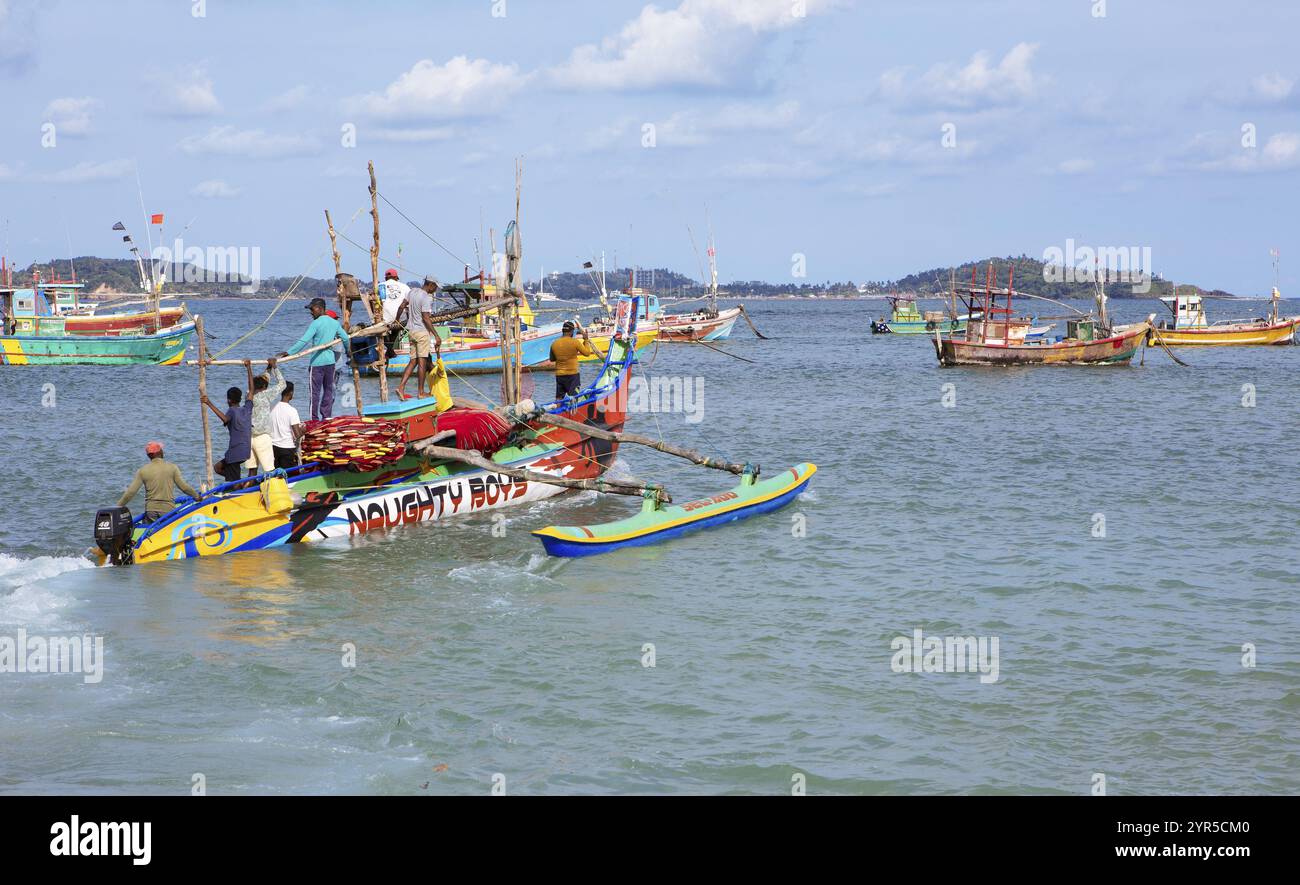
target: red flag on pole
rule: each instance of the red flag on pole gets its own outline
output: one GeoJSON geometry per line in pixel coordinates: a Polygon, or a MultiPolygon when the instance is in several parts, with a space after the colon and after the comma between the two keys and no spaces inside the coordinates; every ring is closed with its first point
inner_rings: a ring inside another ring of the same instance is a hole
{"type": "Polygon", "coordinates": [[[153,214],[151,218],[151,224],[156,225],[163,225],[164,215],[162,214],[153,214]]]}

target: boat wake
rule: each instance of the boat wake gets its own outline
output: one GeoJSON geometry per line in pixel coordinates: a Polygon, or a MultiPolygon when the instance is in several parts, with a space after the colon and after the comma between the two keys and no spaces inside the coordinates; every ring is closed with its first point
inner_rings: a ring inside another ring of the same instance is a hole
{"type": "Polygon", "coordinates": [[[42,585],[44,581],[67,572],[94,567],[90,561],[79,557],[61,557],[41,556],[29,559],[0,552],[0,622],[27,623],[33,619],[70,604],[73,600],[42,585]]]}

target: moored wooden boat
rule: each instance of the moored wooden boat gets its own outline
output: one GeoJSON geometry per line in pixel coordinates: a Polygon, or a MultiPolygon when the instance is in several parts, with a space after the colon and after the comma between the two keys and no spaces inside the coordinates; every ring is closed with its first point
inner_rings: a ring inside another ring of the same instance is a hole
{"type": "Polygon", "coordinates": [[[1013,316],[1014,281],[1010,275],[1006,289],[996,287],[996,275],[991,263],[984,287],[975,286],[973,269],[971,286],[956,291],[968,306],[971,319],[964,334],[945,337],[936,332],[933,341],[940,366],[1112,365],[1129,363],[1151,327],[1153,316],[1142,322],[1112,327],[1109,321],[1104,292],[1099,282],[1096,292],[1098,318],[1086,315],[1068,321],[1066,335],[1058,338],[1030,337],[1031,321],[1013,316]]]}
{"type": "Polygon", "coordinates": [[[5,319],[0,334],[0,365],[174,365],[181,361],[195,329],[194,322],[187,322],[153,333],[88,335],[69,333],[66,328],[68,317],[37,314],[37,292],[33,289],[0,288],[0,314],[5,319]]]}
{"type": "Polygon", "coordinates": [[[1175,289],[1175,295],[1159,299],[1172,311],[1172,323],[1164,319],[1148,333],[1149,344],[1161,343],[1167,346],[1218,346],[1294,344],[1300,316],[1284,317],[1279,314],[1280,293],[1276,286],[1272,292],[1270,316],[1251,320],[1233,320],[1209,324],[1201,295],[1194,293],[1179,295],[1175,289]]]}
{"type": "Polygon", "coordinates": [[[955,317],[944,311],[928,311],[921,313],[913,296],[885,296],[891,307],[890,318],[872,322],[871,327],[872,334],[931,335],[938,331],[945,334],[965,332],[968,316],[959,316],[955,317]]]}

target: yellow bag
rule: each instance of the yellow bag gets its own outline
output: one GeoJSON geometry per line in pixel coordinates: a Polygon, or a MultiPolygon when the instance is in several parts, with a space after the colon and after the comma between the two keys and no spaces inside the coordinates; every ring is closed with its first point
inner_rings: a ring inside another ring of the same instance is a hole
{"type": "Polygon", "coordinates": [[[292,497],[286,480],[281,477],[272,477],[261,483],[261,490],[265,506],[268,512],[274,514],[281,514],[286,513],[292,509],[293,505],[292,497]]]}
{"type": "Polygon", "coordinates": [[[430,393],[437,399],[437,410],[439,414],[453,407],[454,403],[450,391],[448,374],[443,361],[438,358],[429,376],[430,393]]]}

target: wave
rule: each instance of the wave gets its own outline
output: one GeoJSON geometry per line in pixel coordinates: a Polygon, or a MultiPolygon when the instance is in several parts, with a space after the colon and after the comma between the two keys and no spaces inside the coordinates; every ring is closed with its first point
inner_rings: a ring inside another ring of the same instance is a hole
{"type": "Polygon", "coordinates": [[[25,558],[0,552],[0,621],[29,622],[35,618],[65,607],[73,601],[71,597],[56,592],[42,583],[49,579],[68,572],[94,567],[89,560],[78,557],[39,556],[34,558],[25,558]]]}

